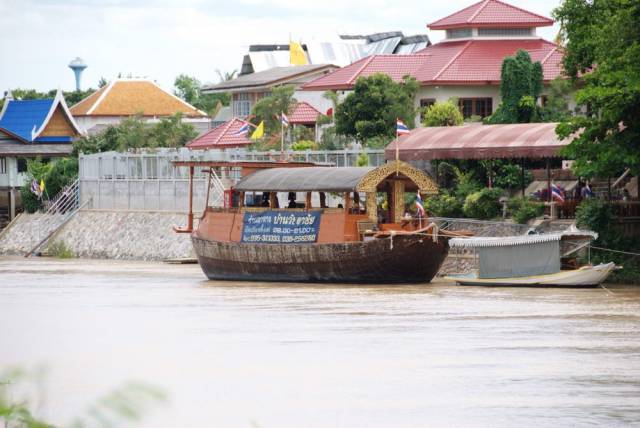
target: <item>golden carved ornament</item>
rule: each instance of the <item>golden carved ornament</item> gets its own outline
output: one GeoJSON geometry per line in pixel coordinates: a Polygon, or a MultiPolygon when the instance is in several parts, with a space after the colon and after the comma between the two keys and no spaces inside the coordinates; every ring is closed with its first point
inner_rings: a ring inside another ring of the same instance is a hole
{"type": "Polygon", "coordinates": [[[376,192],[377,186],[393,173],[399,173],[406,177],[416,184],[421,193],[433,195],[438,194],[438,188],[435,182],[427,174],[403,161],[392,161],[376,168],[364,176],[356,186],[356,190],[362,192],[376,192]]]}

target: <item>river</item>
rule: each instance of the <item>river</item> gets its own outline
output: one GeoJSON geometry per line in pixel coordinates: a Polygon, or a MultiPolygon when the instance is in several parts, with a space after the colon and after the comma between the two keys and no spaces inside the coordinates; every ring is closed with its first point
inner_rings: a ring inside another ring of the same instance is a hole
{"type": "Polygon", "coordinates": [[[133,379],[150,383],[167,393],[167,401],[147,408],[139,427],[372,427],[631,426],[640,424],[640,287],[611,286],[606,289],[533,289],[460,287],[441,281],[423,285],[393,286],[335,286],[218,282],[206,281],[198,266],[112,261],[0,258],[0,369],[18,365],[33,371],[44,366],[37,414],[59,424],[66,424],[105,394],[133,379]]]}

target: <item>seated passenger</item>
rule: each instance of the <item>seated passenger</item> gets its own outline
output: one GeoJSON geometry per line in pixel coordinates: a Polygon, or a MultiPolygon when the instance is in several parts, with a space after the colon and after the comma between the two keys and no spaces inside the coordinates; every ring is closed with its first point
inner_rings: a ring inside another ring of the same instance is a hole
{"type": "Polygon", "coordinates": [[[297,208],[296,199],[296,193],[294,192],[289,192],[288,195],[289,204],[288,202],[288,208],[297,208]]]}

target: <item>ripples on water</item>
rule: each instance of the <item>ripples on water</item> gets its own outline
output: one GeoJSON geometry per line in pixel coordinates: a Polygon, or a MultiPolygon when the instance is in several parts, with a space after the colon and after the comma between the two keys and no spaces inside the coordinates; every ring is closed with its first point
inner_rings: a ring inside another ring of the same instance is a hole
{"type": "Polygon", "coordinates": [[[403,286],[335,286],[207,282],[198,267],[139,263],[0,259],[0,365],[46,363],[49,369],[43,413],[58,422],[65,422],[97,397],[131,378],[159,384],[169,394],[170,404],[151,412],[141,426],[171,426],[280,427],[553,426],[605,425],[614,426],[640,424],[640,287],[611,287],[613,295],[601,289],[571,290],[459,287],[446,283],[403,286]]]}

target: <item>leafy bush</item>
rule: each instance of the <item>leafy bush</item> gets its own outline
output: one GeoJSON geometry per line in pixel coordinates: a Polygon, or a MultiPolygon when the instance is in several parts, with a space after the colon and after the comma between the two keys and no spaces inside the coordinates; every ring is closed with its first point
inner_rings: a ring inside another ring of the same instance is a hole
{"type": "Polygon", "coordinates": [[[302,140],[294,143],[291,145],[292,150],[297,151],[315,150],[317,149],[317,145],[314,141],[306,140],[302,140]]]}
{"type": "Polygon", "coordinates": [[[464,121],[463,116],[457,104],[451,101],[444,102],[437,102],[430,106],[426,109],[423,121],[424,126],[430,127],[433,126],[455,126],[462,125],[464,121]]]}
{"type": "Polygon", "coordinates": [[[463,203],[454,196],[442,194],[427,199],[425,208],[430,214],[439,217],[463,217],[463,203]]]}
{"type": "Polygon", "coordinates": [[[599,241],[604,245],[611,244],[619,239],[618,233],[612,228],[613,220],[613,212],[610,204],[603,200],[592,198],[594,199],[584,199],[576,209],[576,226],[595,231],[599,234],[599,241]]]}
{"type": "Polygon", "coordinates": [[[313,128],[309,128],[305,126],[297,126],[292,129],[293,139],[295,141],[302,141],[304,140],[309,141],[313,141],[315,138],[315,131],[313,128]]]}
{"type": "MultiPolygon", "coordinates": [[[[522,185],[522,171],[521,166],[514,164],[506,163],[498,166],[496,176],[495,174],[494,182],[497,187],[506,188],[520,188],[522,185]]],[[[525,175],[524,186],[526,187],[532,180],[532,175],[530,171],[525,171],[525,175]]]]}
{"type": "Polygon", "coordinates": [[[471,194],[466,197],[463,209],[464,213],[467,217],[481,219],[491,219],[499,216],[501,209],[501,205],[499,200],[503,192],[500,188],[485,188],[477,192],[471,194]]]}
{"type": "MultiPolygon", "coordinates": [[[[586,199],[576,208],[576,223],[578,227],[595,231],[599,236],[595,242],[595,246],[621,251],[640,252],[640,244],[637,239],[624,237],[615,226],[616,222],[610,204],[605,201],[597,199],[586,199]]],[[[622,270],[613,272],[608,281],[616,283],[640,283],[640,262],[637,257],[606,251],[599,251],[591,250],[591,260],[593,264],[613,262],[624,267],[622,270]]]]}
{"type": "Polygon", "coordinates": [[[56,241],[52,243],[48,246],[47,251],[51,256],[61,258],[71,258],[75,257],[73,251],[67,246],[65,242],[60,240],[61,241],[56,241]]]}
{"type": "Polygon", "coordinates": [[[344,149],[351,141],[351,139],[342,135],[337,134],[335,126],[330,126],[323,129],[320,139],[319,146],[321,150],[337,150],[344,149]]]}
{"type": "Polygon", "coordinates": [[[381,149],[386,147],[392,140],[392,138],[385,136],[374,136],[364,141],[363,146],[374,149],[381,149]]]}
{"type": "Polygon", "coordinates": [[[462,200],[465,200],[467,196],[480,190],[482,187],[481,183],[476,180],[472,172],[468,172],[464,173],[458,170],[457,173],[457,185],[455,191],[455,195],[462,200]]]}
{"type": "Polygon", "coordinates": [[[544,204],[531,201],[530,199],[516,197],[509,200],[508,203],[508,208],[511,215],[516,223],[525,224],[532,219],[541,216],[544,211],[544,204]]]}
{"type": "Polygon", "coordinates": [[[369,159],[368,155],[364,152],[361,152],[358,157],[356,161],[356,166],[361,167],[368,166],[369,164],[369,159]]]}

